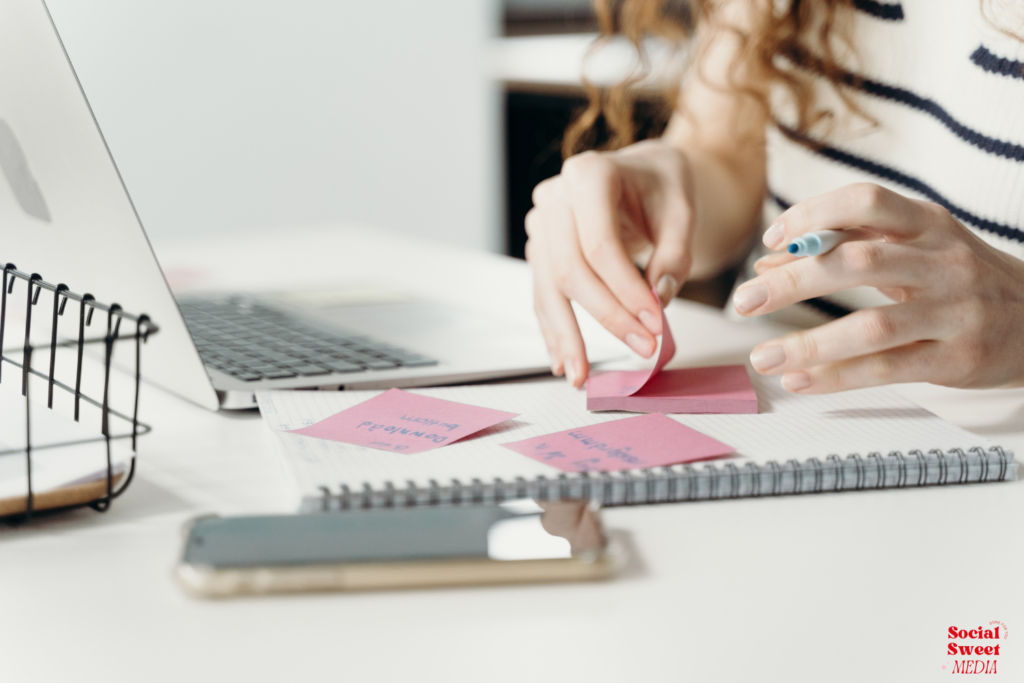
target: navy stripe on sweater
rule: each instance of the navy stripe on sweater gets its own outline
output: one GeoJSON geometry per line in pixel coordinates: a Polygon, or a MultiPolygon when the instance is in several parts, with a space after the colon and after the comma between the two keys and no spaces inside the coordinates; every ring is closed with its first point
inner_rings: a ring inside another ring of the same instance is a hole
{"type": "Polygon", "coordinates": [[[781,198],[780,196],[770,189],[769,190],[769,195],[772,200],[779,208],[783,212],[789,209],[793,204],[781,198]]]}
{"type": "MultiPolygon", "coordinates": [[[[996,139],[979,132],[958,121],[936,101],[919,95],[907,89],[862,77],[849,72],[842,72],[838,77],[840,82],[849,87],[883,99],[894,101],[931,116],[963,141],[985,152],[1017,162],[1024,162],[1024,145],[996,139]]],[[[824,69],[821,60],[803,51],[789,55],[791,60],[799,66],[820,75],[824,75],[824,69]]]]}
{"type": "Polygon", "coordinates": [[[1007,225],[983,218],[953,203],[925,182],[900,171],[831,146],[822,144],[788,127],[780,126],[781,132],[794,141],[811,149],[821,156],[902,186],[914,191],[948,210],[954,217],[983,231],[1019,242],[1024,244],[1024,232],[1019,228],[1007,225]]]}
{"type": "Polygon", "coordinates": [[[970,56],[970,60],[985,71],[996,74],[1024,80],[1024,62],[998,57],[983,46],[979,46],[970,56]]]}
{"type": "Polygon", "coordinates": [[[882,3],[875,0],[854,0],[854,4],[857,9],[880,19],[894,21],[900,21],[904,19],[903,9],[901,3],[882,3]]]}

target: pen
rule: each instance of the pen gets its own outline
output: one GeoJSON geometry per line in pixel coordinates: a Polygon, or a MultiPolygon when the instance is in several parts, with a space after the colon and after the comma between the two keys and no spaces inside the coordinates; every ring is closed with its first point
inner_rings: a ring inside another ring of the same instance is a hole
{"type": "Polygon", "coordinates": [[[843,241],[844,234],[842,230],[833,230],[829,229],[808,233],[791,241],[788,247],[788,252],[796,256],[813,256],[825,254],[843,241]]]}

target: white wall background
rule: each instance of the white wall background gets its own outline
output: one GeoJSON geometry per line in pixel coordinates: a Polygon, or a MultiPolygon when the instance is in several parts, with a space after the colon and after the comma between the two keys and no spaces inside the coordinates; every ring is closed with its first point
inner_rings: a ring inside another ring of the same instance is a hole
{"type": "Polygon", "coordinates": [[[487,40],[497,33],[498,15],[492,0],[47,0],[50,10],[147,231],[156,243],[175,234],[229,231],[350,220],[407,232],[496,252],[503,248],[498,93],[486,73],[487,40]]]}

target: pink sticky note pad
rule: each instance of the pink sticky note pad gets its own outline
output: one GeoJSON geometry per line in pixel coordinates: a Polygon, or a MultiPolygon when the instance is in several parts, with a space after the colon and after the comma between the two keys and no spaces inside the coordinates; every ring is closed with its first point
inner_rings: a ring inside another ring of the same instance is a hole
{"type": "Polygon", "coordinates": [[[708,367],[668,370],[660,372],[636,390],[637,375],[645,375],[647,371],[619,372],[606,372],[597,375],[587,381],[587,410],[624,410],[637,412],[757,414],[758,410],[757,397],[744,365],[708,367]]]}
{"type": "Polygon", "coordinates": [[[290,431],[297,434],[369,447],[381,450],[404,453],[418,453],[447,445],[481,430],[514,417],[519,414],[496,410],[410,393],[397,389],[390,389],[384,393],[306,427],[290,431]]]}
{"type": "Polygon", "coordinates": [[[597,374],[587,380],[587,410],[624,410],[641,412],[690,413],[758,413],[757,397],[744,365],[736,365],[668,370],[663,369],[675,353],[675,343],[663,310],[661,316],[663,334],[661,349],[655,366],[652,370],[632,371],[613,371],[597,374]]]}
{"type": "Polygon", "coordinates": [[[530,458],[568,472],[615,471],[663,466],[722,456],[734,452],[734,448],[681,424],[662,414],[654,413],[582,427],[502,445],[530,458]]]}

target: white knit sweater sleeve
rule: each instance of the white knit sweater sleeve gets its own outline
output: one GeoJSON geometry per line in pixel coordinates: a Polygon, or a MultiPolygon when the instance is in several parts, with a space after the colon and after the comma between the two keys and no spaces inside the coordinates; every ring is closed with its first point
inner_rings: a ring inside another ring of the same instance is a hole
{"type": "MultiPolygon", "coordinates": [[[[1024,29],[1024,3],[989,2],[989,18],[984,17],[978,3],[967,0],[903,0],[896,2],[858,0],[853,35],[856,54],[849,71],[860,77],[848,90],[877,126],[855,121],[842,127],[814,149],[794,141],[781,130],[769,131],[768,166],[769,202],[767,220],[794,203],[857,182],[874,182],[902,194],[939,203],[970,229],[991,244],[1019,258],[1024,258],[1024,42],[1002,32],[999,27],[1024,29]]],[[[833,299],[854,308],[871,301],[841,295],[833,299]]],[[[821,88],[819,98],[839,104],[827,88],[821,88]]]]}

